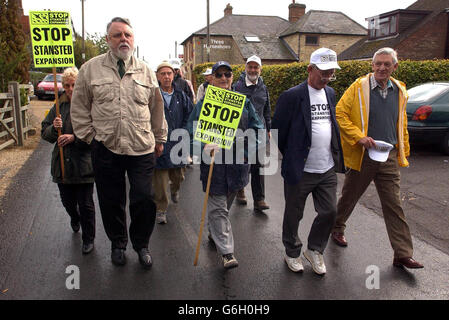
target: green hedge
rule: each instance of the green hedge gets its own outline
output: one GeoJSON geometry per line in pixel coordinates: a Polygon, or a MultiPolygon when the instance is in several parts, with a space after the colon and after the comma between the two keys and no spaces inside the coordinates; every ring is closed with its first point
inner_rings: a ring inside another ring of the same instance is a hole
{"type": "MultiPolygon", "coordinates": [[[[417,61],[404,60],[399,62],[398,70],[392,76],[402,81],[410,88],[422,83],[433,81],[449,81],[449,60],[439,60],[417,61]]],[[[263,66],[262,75],[263,79],[269,90],[272,109],[274,111],[275,105],[278,97],[284,91],[303,82],[307,77],[307,67],[308,63],[290,63],[292,64],[274,65],[269,65],[263,66]]],[[[371,72],[371,61],[343,61],[339,63],[341,70],[336,71],[337,80],[329,84],[335,89],[337,97],[337,101],[343,94],[346,89],[359,77],[371,72]]],[[[206,63],[197,66],[194,70],[197,87],[204,81],[203,72],[208,68],[212,67],[213,63],[206,63]]],[[[234,81],[236,81],[244,70],[244,65],[233,65],[234,81]]]]}

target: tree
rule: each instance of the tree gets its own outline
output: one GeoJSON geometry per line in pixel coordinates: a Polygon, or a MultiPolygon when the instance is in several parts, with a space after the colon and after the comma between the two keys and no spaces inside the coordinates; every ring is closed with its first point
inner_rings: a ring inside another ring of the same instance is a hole
{"type": "Polygon", "coordinates": [[[101,54],[106,53],[109,49],[109,47],[106,40],[106,35],[102,35],[99,33],[96,33],[92,34],[88,34],[87,38],[90,40],[92,40],[94,44],[99,50],[99,54],[101,54]]]}
{"type": "Polygon", "coordinates": [[[17,81],[23,83],[30,81],[28,72],[31,60],[29,52],[27,48],[28,43],[19,20],[19,12],[17,2],[13,0],[0,0],[0,91],[5,93],[9,81],[17,81]]]}
{"type": "MultiPolygon", "coordinates": [[[[87,34],[85,41],[85,62],[96,56],[107,52],[109,48],[106,41],[105,36],[102,36],[98,33],[94,33],[93,35],[87,34]]],[[[74,31],[75,36],[74,47],[75,64],[79,69],[83,63],[82,54],[82,37],[74,31]]]]}

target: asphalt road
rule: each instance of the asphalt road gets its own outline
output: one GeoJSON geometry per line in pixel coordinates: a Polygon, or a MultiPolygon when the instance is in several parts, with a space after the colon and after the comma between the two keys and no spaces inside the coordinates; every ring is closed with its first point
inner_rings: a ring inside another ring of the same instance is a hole
{"type": "MultiPolygon", "coordinates": [[[[406,207],[410,218],[419,217],[410,225],[414,236],[415,258],[425,265],[425,269],[412,271],[397,269],[392,266],[393,253],[388,240],[383,220],[379,215],[377,196],[368,193],[356,208],[346,232],[350,245],[346,248],[340,248],[330,242],[324,255],[328,273],[323,277],[315,275],[307,262],[302,275],[291,272],[284,263],[281,236],[282,215],[284,203],[282,181],[279,172],[266,178],[267,200],[272,208],[265,214],[254,213],[251,207],[234,205],[231,210],[231,218],[235,241],[235,254],[240,264],[238,268],[225,271],[215,250],[203,236],[198,266],[193,266],[204,195],[200,186],[198,167],[188,168],[178,204],[169,204],[168,225],[156,225],[150,243],[150,250],[154,259],[153,269],[147,271],[142,269],[130,245],[126,253],[129,262],[123,267],[115,267],[110,260],[110,244],[104,232],[97,201],[97,233],[94,252],[86,256],[81,255],[81,236],[70,231],[69,219],[62,206],[56,184],[51,181],[49,164],[52,146],[43,140],[15,178],[1,204],[0,215],[0,300],[33,299],[77,299],[90,300],[94,299],[227,300],[245,300],[362,299],[372,300],[395,299],[449,299],[449,254],[442,248],[447,238],[447,210],[443,205],[447,199],[447,164],[444,157],[426,151],[412,156],[412,167],[402,177],[411,184],[403,188],[408,196],[406,207]],[[79,271],[79,289],[69,289],[72,277],[75,269],[79,271]],[[442,218],[435,225],[442,228],[440,237],[428,221],[435,218],[434,212],[442,218]],[[378,275],[379,287],[370,289],[370,277],[378,275]],[[427,167],[434,162],[440,165],[439,169],[427,167]],[[426,223],[421,227],[416,227],[422,221],[426,223]],[[436,237],[427,238],[428,233],[436,237]]],[[[312,202],[308,201],[304,218],[300,227],[300,235],[305,245],[314,214],[312,202]]]]}
{"type": "MultiPolygon", "coordinates": [[[[411,230],[415,236],[444,252],[449,255],[449,190],[448,186],[449,176],[449,156],[441,153],[437,146],[415,145],[411,144],[411,157],[408,159],[410,164],[408,168],[401,168],[401,195],[403,203],[403,208],[407,217],[411,230]]],[[[374,185],[372,183],[361,200],[361,204],[379,214],[381,214],[381,208],[374,185]]]]}

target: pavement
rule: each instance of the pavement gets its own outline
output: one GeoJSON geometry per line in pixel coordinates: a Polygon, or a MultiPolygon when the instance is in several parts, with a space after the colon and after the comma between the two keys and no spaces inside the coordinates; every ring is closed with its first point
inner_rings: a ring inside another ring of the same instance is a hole
{"type": "MultiPolygon", "coordinates": [[[[60,201],[57,185],[51,181],[50,172],[51,145],[42,140],[37,149],[18,173],[1,203],[0,220],[0,300],[37,299],[91,300],[95,299],[144,300],[392,300],[447,300],[449,296],[449,255],[414,236],[415,258],[426,266],[420,270],[402,270],[392,266],[393,253],[389,243],[383,219],[371,210],[358,204],[350,219],[346,234],[349,244],[348,248],[340,248],[330,241],[324,255],[328,273],[324,277],[314,274],[309,263],[304,261],[305,271],[301,275],[290,271],[283,260],[283,247],[281,239],[282,214],[284,205],[282,179],[279,173],[266,177],[266,199],[272,208],[264,214],[253,212],[249,186],[245,189],[249,202],[248,206],[232,205],[231,218],[235,242],[235,253],[240,267],[224,271],[219,257],[208,241],[206,231],[203,235],[198,265],[193,266],[196,245],[198,238],[204,195],[201,189],[198,166],[188,169],[181,189],[179,204],[170,204],[168,212],[168,225],[156,225],[150,241],[150,251],[155,262],[151,270],[143,270],[129,242],[126,253],[128,262],[123,268],[112,265],[110,258],[110,243],[105,234],[96,197],[97,234],[94,251],[88,255],[81,255],[81,235],[70,231],[69,219],[60,201]],[[70,286],[75,269],[80,275],[79,290],[70,286]]],[[[308,231],[315,215],[312,200],[309,196],[299,234],[306,247],[308,231]]]]}

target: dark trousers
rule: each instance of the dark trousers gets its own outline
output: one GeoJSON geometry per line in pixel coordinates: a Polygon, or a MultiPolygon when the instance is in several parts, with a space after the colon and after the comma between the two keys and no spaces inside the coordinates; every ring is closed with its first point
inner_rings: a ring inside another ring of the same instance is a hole
{"type": "Polygon", "coordinates": [[[93,243],[95,236],[95,208],[93,198],[93,183],[77,184],[66,184],[58,183],[61,199],[64,206],[71,219],[71,221],[80,223],[82,232],[82,239],[84,243],[93,243]]]}
{"type": "Polygon", "coordinates": [[[126,249],[128,238],[126,215],[126,187],[125,174],[127,174],[130,186],[129,195],[129,209],[131,221],[129,228],[130,239],[133,247],[136,251],[140,249],[148,247],[150,238],[154,228],[156,212],[156,206],[152,198],[152,179],[153,169],[155,165],[155,158],[154,153],[139,156],[119,155],[110,151],[101,143],[94,140],[92,148],[92,158],[96,185],[100,208],[104,226],[106,233],[111,242],[112,248],[126,249]]]}
{"type": "Polygon", "coordinates": [[[333,168],[322,174],[304,172],[299,183],[295,185],[290,185],[284,182],[285,209],[284,214],[282,240],[288,256],[294,258],[299,256],[301,252],[302,243],[298,235],[299,224],[303,216],[306,200],[309,194],[312,193],[315,209],[318,214],[314,220],[308,238],[308,248],[323,253],[327,245],[328,239],[336,217],[336,199],[337,177],[333,168]]]}
{"type": "Polygon", "coordinates": [[[256,201],[260,201],[265,199],[265,192],[264,194],[265,187],[264,180],[264,176],[260,174],[260,172],[261,164],[258,162],[254,164],[251,164],[250,169],[251,181],[251,185],[253,200],[256,201]]]}

